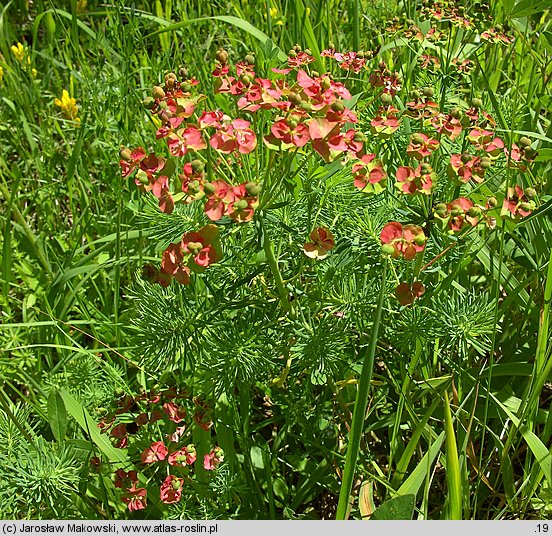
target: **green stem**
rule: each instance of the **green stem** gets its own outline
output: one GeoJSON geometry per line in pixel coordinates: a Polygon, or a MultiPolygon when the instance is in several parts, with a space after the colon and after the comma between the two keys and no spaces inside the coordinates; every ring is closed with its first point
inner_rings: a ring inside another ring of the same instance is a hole
{"type": "Polygon", "coordinates": [[[342,520],[346,519],[356,466],[359,452],[370,388],[375,354],[378,339],[378,335],[386,289],[387,269],[387,261],[385,261],[377,307],[371,334],[370,345],[363,364],[354,409],[345,464],[337,509],[336,520],[342,520]]]}
{"type": "Polygon", "coordinates": [[[263,247],[268,265],[274,278],[280,299],[281,304],[285,310],[290,311],[292,308],[288,298],[288,293],[285,286],[282,275],[279,268],[277,259],[276,258],[272,242],[266,230],[263,219],[261,218],[261,223],[263,247]]]}

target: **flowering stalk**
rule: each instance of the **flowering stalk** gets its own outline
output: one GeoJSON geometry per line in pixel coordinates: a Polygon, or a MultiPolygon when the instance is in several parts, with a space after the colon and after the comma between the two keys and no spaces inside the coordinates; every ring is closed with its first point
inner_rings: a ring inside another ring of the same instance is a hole
{"type": "Polygon", "coordinates": [[[360,446],[360,442],[363,430],[373,369],[375,355],[386,287],[387,271],[387,261],[385,259],[378,302],[371,333],[370,345],[363,364],[354,408],[348,445],[336,516],[336,520],[346,520],[347,513],[360,446]]]}
{"type": "Polygon", "coordinates": [[[284,283],[283,278],[278,266],[278,262],[274,253],[273,245],[266,231],[263,220],[261,218],[261,226],[263,237],[263,247],[268,265],[274,278],[280,299],[281,304],[286,311],[291,311],[292,307],[288,298],[288,294],[284,283]]]}

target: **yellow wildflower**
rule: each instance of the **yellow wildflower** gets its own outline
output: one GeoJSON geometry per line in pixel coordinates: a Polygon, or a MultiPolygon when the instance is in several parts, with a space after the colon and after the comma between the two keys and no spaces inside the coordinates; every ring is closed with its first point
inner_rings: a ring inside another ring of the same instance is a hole
{"type": "Polygon", "coordinates": [[[3,68],[0,65],[0,83],[1,83],[3,78],[4,72],[3,68]]]}
{"type": "Polygon", "coordinates": [[[273,19],[279,19],[277,20],[276,20],[275,24],[278,25],[282,26],[284,23],[281,17],[278,16],[278,9],[274,7],[273,7],[271,8],[270,9],[270,17],[273,19]]]}
{"type": "Polygon", "coordinates": [[[22,63],[25,56],[26,51],[24,45],[23,47],[22,43],[18,42],[17,45],[12,45],[11,48],[12,52],[19,63],[22,63]]]}
{"type": "Polygon", "coordinates": [[[56,106],[59,106],[64,117],[68,119],[80,122],[80,119],[77,117],[78,113],[78,107],[76,103],[76,99],[70,97],[68,91],[64,89],[62,93],[61,100],[56,98],[54,102],[56,106]]]}
{"type": "Polygon", "coordinates": [[[87,0],[78,0],[76,6],[76,12],[80,14],[85,12],[87,8],[87,0]]]}

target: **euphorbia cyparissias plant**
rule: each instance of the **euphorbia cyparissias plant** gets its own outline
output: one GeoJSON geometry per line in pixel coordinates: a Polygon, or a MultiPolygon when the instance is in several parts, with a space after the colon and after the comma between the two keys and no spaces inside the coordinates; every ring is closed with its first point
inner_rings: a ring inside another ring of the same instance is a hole
{"type": "MultiPolygon", "coordinates": [[[[274,195],[285,182],[290,160],[315,152],[327,163],[339,158],[343,164],[351,163],[353,183],[363,194],[376,195],[387,191],[388,173],[381,158],[366,150],[364,134],[357,129],[358,116],[348,105],[352,93],[329,73],[321,74],[311,68],[314,56],[296,46],[290,53],[287,66],[273,70],[269,77],[258,76],[252,53],[232,66],[227,51],[218,50],[213,73],[215,93],[229,97],[228,109],[238,110],[232,116],[222,109],[200,109],[206,97],[196,91],[199,83],[183,68],[165,76],[164,83],[153,88],[151,96],[144,101],[158,127],[154,137],[166,140],[168,155],[158,155],[139,147],[121,150],[121,168],[123,177],[134,175],[136,184],[143,192],[150,192],[158,199],[160,211],[171,213],[177,204],[202,203],[205,217],[214,222],[227,218],[239,225],[250,222],[259,208],[268,209],[275,200],[274,195]],[[263,121],[254,119],[262,113],[263,121]]],[[[416,203],[417,195],[432,196],[440,179],[430,163],[445,145],[443,139],[455,140],[465,133],[465,140],[475,151],[448,156],[448,175],[457,184],[470,187],[483,181],[487,170],[503,155],[511,166],[523,171],[536,154],[527,138],[520,139],[521,150],[514,142],[509,150],[501,138],[495,135],[493,118],[482,109],[480,99],[473,99],[471,108],[463,110],[458,106],[442,112],[434,100],[433,88],[413,89],[402,113],[394,105],[394,96],[401,91],[400,77],[380,62],[368,79],[382,102],[370,123],[373,136],[384,141],[397,133],[405,114],[417,129],[410,136],[406,152],[407,159],[390,174],[396,178],[395,187],[404,204],[416,203]]],[[[172,279],[189,285],[192,272],[199,273],[223,258],[217,226],[211,224],[190,230],[164,251],[160,270],[148,268],[148,278],[167,286],[172,279]]],[[[460,232],[466,225],[494,224],[498,212],[491,200],[479,206],[465,195],[454,200],[437,202],[429,215],[442,224],[433,228],[450,233],[460,232]]],[[[381,231],[392,257],[404,256],[407,260],[424,249],[428,237],[417,224],[391,222],[381,231]]],[[[536,207],[536,192],[530,188],[527,194],[518,186],[509,190],[503,204],[502,216],[525,217],[536,207]]],[[[336,60],[340,68],[358,73],[369,68],[368,61],[375,53],[340,53],[329,47],[322,55],[336,60]]],[[[306,247],[307,255],[322,260],[330,249],[318,245],[317,231],[311,229],[311,242],[306,247]]]]}

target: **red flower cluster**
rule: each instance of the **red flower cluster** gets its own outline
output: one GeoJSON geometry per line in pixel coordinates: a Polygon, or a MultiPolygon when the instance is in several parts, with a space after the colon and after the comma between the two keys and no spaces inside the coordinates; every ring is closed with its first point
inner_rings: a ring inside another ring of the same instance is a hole
{"type": "Polygon", "coordinates": [[[412,305],[414,301],[425,293],[425,288],[423,284],[419,282],[415,282],[411,285],[407,283],[402,283],[397,286],[395,290],[395,295],[401,305],[406,306],[412,305]]]}
{"type": "Polygon", "coordinates": [[[355,186],[364,193],[375,194],[381,193],[385,189],[387,182],[387,175],[383,168],[382,162],[374,156],[376,154],[365,154],[358,162],[353,165],[352,170],[355,186]]]}
{"type": "Polygon", "coordinates": [[[508,188],[508,193],[503,202],[501,213],[502,216],[509,216],[518,219],[528,216],[536,207],[535,199],[536,195],[536,191],[532,188],[523,189],[517,185],[513,188],[508,188]]]}
{"type": "Polygon", "coordinates": [[[160,270],[151,265],[144,265],[142,277],[152,283],[158,283],[165,287],[169,286],[173,277],[179,284],[189,284],[191,272],[201,273],[210,265],[220,261],[223,255],[218,232],[216,225],[210,224],[196,231],[185,233],[179,243],[172,243],[163,251],[160,270]]]}
{"type": "Polygon", "coordinates": [[[482,214],[481,208],[474,205],[472,201],[464,197],[461,197],[447,204],[442,203],[435,205],[435,215],[437,220],[440,221],[444,228],[448,228],[448,233],[452,233],[460,231],[467,227],[477,225],[481,218],[482,214]]]}
{"type": "Polygon", "coordinates": [[[361,51],[355,52],[351,51],[347,52],[336,52],[333,43],[329,43],[329,48],[321,52],[321,56],[332,58],[337,61],[338,64],[341,69],[358,73],[367,67],[367,60],[373,59],[379,51],[379,46],[377,49],[369,51],[361,51]]]}
{"type": "Polygon", "coordinates": [[[398,222],[389,222],[383,228],[380,234],[380,239],[382,243],[382,253],[387,254],[395,258],[403,256],[405,260],[413,260],[417,253],[424,250],[427,238],[422,228],[416,225],[410,224],[404,226],[398,222]]]}
{"type": "Polygon", "coordinates": [[[432,193],[436,179],[436,175],[433,171],[430,165],[426,163],[422,163],[415,169],[409,166],[402,166],[397,169],[396,176],[396,186],[401,192],[409,195],[413,195],[421,193],[428,195],[432,193]]]}
{"type": "Polygon", "coordinates": [[[208,454],[204,455],[204,469],[210,471],[215,470],[218,465],[224,460],[224,453],[222,449],[217,446],[208,454]]]}
{"type": "Polygon", "coordinates": [[[326,258],[330,250],[332,250],[335,245],[335,240],[330,230],[325,227],[317,227],[309,235],[311,242],[305,243],[303,249],[305,255],[311,258],[320,260],[326,258]]]}
{"type": "Polygon", "coordinates": [[[462,154],[451,154],[450,161],[447,172],[450,177],[460,184],[469,182],[471,180],[477,183],[481,183],[484,179],[485,171],[493,164],[488,156],[480,157],[466,153],[462,154]]]}
{"type": "Polygon", "coordinates": [[[508,35],[500,29],[491,27],[481,33],[481,39],[494,43],[505,44],[510,44],[514,42],[514,38],[508,35]]]}
{"type": "MultiPolygon", "coordinates": [[[[135,396],[123,395],[119,398],[116,410],[102,419],[98,425],[104,433],[109,433],[118,448],[128,448],[131,459],[136,456],[144,469],[155,470],[158,466],[166,475],[167,467],[171,468],[171,474],[165,478],[160,488],[160,500],[168,504],[179,501],[182,494],[185,478],[190,478],[190,472],[197,458],[196,448],[192,443],[186,444],[192,433],[183,422],[188,414],[185,404],[191,396],[187,391],[178,391],[173,387],[159,392],[153,391],[135,396]],[[161,420],[165,421],[161,428],[165,431],[164,439],[152,442],[149,438],[152,432],[146,430],[147,425],[161,420]]],[[[114,486],[124,491],[121,497],[131,511],[146,508],[147,489],[137,487],[139,482],[138,470],[117,469],[114,475],[114,486]]],[[[204,424],[208,421],[212,424],[210,416],[211,406],[198,398],[193,398],[194,408],[193,421],[200,424],[201,428],[208,429],[204,424]]],[[[215,447],[212,451],[204,456],[204,465],[209,458],[210,471],[224,459],[221,447],[215,447]]]]}

